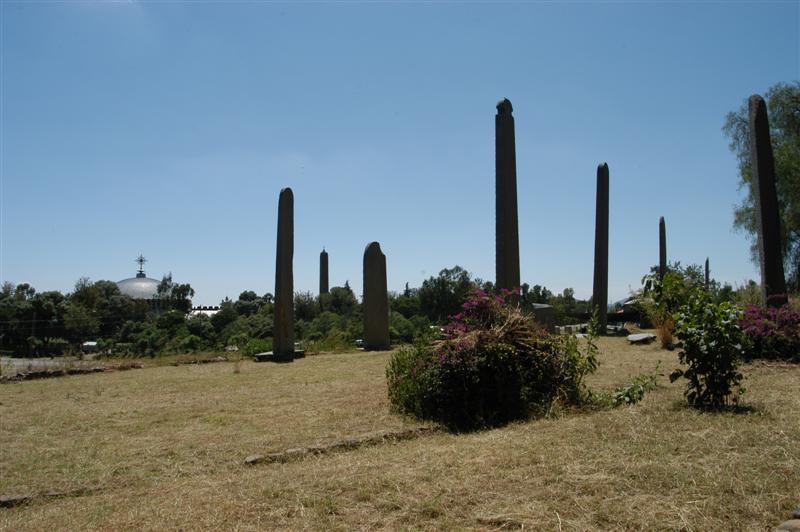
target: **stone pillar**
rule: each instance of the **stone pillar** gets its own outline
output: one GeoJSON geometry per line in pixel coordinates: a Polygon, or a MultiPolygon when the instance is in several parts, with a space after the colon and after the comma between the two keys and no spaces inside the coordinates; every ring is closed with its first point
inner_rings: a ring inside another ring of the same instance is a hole
{"type": "Polygon", "coordinates": [[[609,219],[609,171],[607,163],[603,163],[597,167],[596,225],[595,236],[594,271],[593,294],[592,298],[593,304],[598,313],[598,324],[599,334],[606,334],[607,321],[608,289],[608,245],[609,237],[608,233],[609,219]]]}
{"type": "Polygon", "coordinates": [[[710,272],[709,259],[708,256],[705,262],[705,285],[706,289],[710,289],[710,272]]]}
{"type": "Polygon", "coordinates": [[[389,309],[387,287],[386,258],[382,251],[378,242],[372,242],[365,248],[363,263],[363,292],[364,350],[384,350],[390,348],[389,333],[389,309]]]}
{"type": "Polygon", "coordinates": [[[666,236],[665,221],[662,215],[659,222],[659,267],[658,274],[659,280],[663,280],[667,270],[666,236]]]}
{"type": "Polygon", "coordinates": [[[328,263],[328,255],[324,248],[320,255],[320,269],[319,292],[320,295],[329,293],[328,263]]]}
{"type": "Polygon", "coordinates": [[[279,200],[276,257],[275,284],[273,350],[273,358],[278,359],[292,359],[294,355],[293,274],[293,250],[294,246],[293,229],[293,192],[289,187],[281,190],[279,200]]]}
{"type": "Polygon", "coordinates": [[[497,114],[495,118],[496,164],[496,289],[517,289],[520,285],[519,245],[516,174],[515,137],[513,111],[511,103],[507,98],[497,103],[497,114]]]}
{"type": "Polygon", "coordinates": [[[774,162],[771,144],[766,104],[760,95],[752,95],[749,99],[749,114],[751,161],[752,176],[751,185],[754,198],[761,272],[761,280],[762,296],[766,306],[781,306],[787,302],[781,242],[779,208],[776,191],[774,162]]]}

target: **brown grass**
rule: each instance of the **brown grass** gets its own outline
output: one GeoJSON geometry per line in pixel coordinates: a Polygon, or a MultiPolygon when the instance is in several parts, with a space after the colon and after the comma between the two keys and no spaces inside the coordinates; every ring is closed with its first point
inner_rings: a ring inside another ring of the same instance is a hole
{"type": "MultiPolygon", "coordinates": [[[[102,485],[105,490],[80,497],[38,500],[20,508],[0,509],[0,527],[10,530],[81,529],[117,530],[431,528],[468,529],[532,529],[765,530],[784,520],[798,503],[800,478],[800,396],[797,392],[800,367],[757,365],[745,367],[748,413],[705,414],[681,406],[681,385],[659,377],[659,388],[634,407],[587,413],[576,412],[467,435],[439,434],[284,463],[244,466],[245,456],[328,442],[373,431],[401,429],[417,423],[388,414],[384,376],[388,354],[361,353],[310,357],[285,365],[242,363],[239,375],[229,363],[156,368],[22,383],[0,386],[0,494],[68,489],[75,486],[102,485]]],[[[676,366],[676,354],[650,346],[628,346],[623,338],[602,338],[600,342],[602,365],[589,384],[606,391],[654,368],[660,358],[664,374],[676,366]]]]}

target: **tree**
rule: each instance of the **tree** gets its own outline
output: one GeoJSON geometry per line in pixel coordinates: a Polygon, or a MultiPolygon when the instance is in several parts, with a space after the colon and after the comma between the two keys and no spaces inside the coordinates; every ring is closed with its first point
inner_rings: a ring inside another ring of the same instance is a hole
{"type": "Polygon", "coordinates": [[[255,314],[259,309],[263,302],[254,291],[246,290],[240,294],[238,300],[234,303],[234,307],[240,316],[247,316],[255,314]]]}
{"type": "Polygon", "coordinates": [[[398,295],[394,293],[389,293],[389,299],[390,307],[393,313],[396,312],[402,314],[405,318],[410,319],[412,316],[420,314],[420,302],[417,290],[412,290],[408,288],[408,283],[406,283],[406,287],[402,295],[398,295]]]}
{"type": "MultiPolygon", "coordinates": [[[[789,83],[779,83],[768,89],[765,95],[769,116],[771,140],[775,161],[776,183],[780,212],[784,265],[787,276],[787,284],[795,291],[800,290],[800,80],[789,83]]],[[[754,262],[758,260],[757,237],[757,227],[755,217],[754,196],[751,184],[752,171],[750,158],[748,105],[746,99],[738,110],[727,114],[723,130],[729,141],[729,147],[738,160],[740,178],[739,187],[746,189],[747,194],[741,204],[734,208],[734,227],[751,237],[751,251],[754,262]]]]}
{"type": "Polygon", "coordinates": [[[295,320],[301,320],[309,322],[313,320],[319,313],[319,305],[316,299],[310,292],[306,291],[307,292],[296,292],[294,295],[294,314],[295,320]]]}
{"type": "Polygon", "coordinates": [[[320,295],[321,305],[326,311],[330,311],[340,315],[352,315],[355,311],[358,305],[355,295],[350,287],[347,281],[344,287],[331,287],[328,294],[324,294],[320,295]]]}
{"type": "Polygon", "coordinates": [[[177,310],[187,314],[191,309],[192,304],[191,299],[194,295],[194,291],[189,284],[180,284],[173,282],[171,272],[163,277],[157,288],[157,296],[161,310],[177,310]]]}
{"type": "Polygon", "coordinates": [[[472,280],[468,271],[456,265],[451,269],[442,269],[437,277],[431,277],[424,281],[418,293],[421,312],[433,322],[440,323],[449,317],[459,312],[461,306],[466,299],[470,291],[477,287],[472,280]]]}

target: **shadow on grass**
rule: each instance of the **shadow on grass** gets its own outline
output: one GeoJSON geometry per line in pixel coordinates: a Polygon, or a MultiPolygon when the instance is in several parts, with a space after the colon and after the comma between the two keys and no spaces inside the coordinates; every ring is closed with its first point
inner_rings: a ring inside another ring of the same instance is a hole
{"type": "Polygon", "coordinates": [[[724,414],[747,415],[754,415],[763,416],[767,413],[763,409],[756,405],[749,404],[745,405],[704,406],[688,404],[686,401],[676,400],[672,404],[672,411],[680,411],[684,410],[697,412],[703,414],[711,415],[724,414]]]}

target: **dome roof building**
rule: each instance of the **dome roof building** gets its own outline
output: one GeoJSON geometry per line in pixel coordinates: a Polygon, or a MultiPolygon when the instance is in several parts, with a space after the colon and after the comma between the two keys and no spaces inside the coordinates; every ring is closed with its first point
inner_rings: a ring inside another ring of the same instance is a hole
{"type": "Polygon", "coordinates": [[[139,269],[135,277],[122,280],[116,283],[121,293],[134,299],[147,300],[152,300],[156,299],[158,288],[160,281],[146,277],[143,266],[146,261],[144,257],[140,255],[137,260],[139,264],[139,269]]]}

